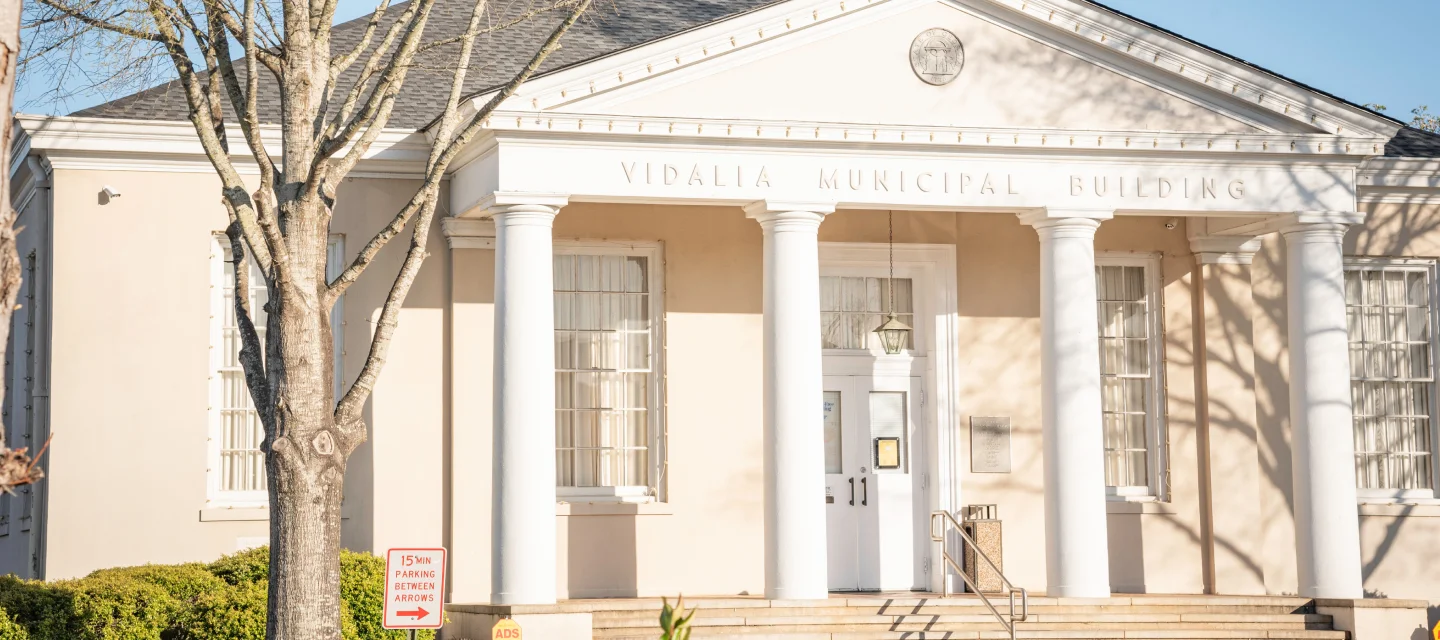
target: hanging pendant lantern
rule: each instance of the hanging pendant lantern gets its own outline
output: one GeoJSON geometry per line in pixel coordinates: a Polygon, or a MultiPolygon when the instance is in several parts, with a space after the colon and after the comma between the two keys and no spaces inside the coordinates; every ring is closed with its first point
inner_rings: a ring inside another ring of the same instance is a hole
{"type": "Polygon", "coordinates": [[[888,319],[874,331],[878,335],[885,353],[892,355],[901,353],[906,345],[907,338],[912,329],[898,319],[893,312],[888,315],[888,319]]]}
{"type": "Polygon", "coordinates": [[[874,330],[881,342],[882,347],[885,353],[891,355],[901,354],[906,345],[912,328],[899,320],[895,311],[894,296],[895,283],[894,274],[894,265],[893,212],[889,212],[889,250],[888,311],[887,320],[874,330]]]}

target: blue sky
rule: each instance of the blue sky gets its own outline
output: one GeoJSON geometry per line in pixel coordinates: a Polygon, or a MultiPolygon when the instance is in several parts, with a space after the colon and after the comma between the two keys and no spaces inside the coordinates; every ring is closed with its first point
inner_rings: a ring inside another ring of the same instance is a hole
{"type": "MultiPolygon", "coordinates": [[[[1411,108],[1429,104],[1432,113],[1440,110],[1440,0],[1101,0],[1109,6],[1304,83],[1358,103],[1386,104],[1389,115],[1408,122],[1411,108]]],[[[99,102],[99,97],[80,96],[63,105],[27,104],[28,89],[22,84],[19,103],[23,111],[34,113],[75,110],[99,102]]],[[[363,16],[374,6],[373,0],[340,0],[340,20],[363,16]]]]}
{"type": "Polygon", "coordinates": [[[1387,115],[1409,122],[1411,108],[1428,104],[1432,113],[1440,112],[1440,7],[1440,0],[1100,0],[1103,4],[1311,86],[1360,104],[1375,103],[1388,106],[1387,115]]]}

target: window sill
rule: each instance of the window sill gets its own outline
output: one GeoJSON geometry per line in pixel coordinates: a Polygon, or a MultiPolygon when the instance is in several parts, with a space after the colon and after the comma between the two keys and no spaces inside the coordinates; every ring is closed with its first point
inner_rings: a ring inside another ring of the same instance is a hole
{"type": "Polygon", "coordinates": [[[1401,501],[1384,501],[1362,498],[1358,507],[1360,516],[1418,517],[1440,517],[1440,499],[1408,499],[1401,501]]]}
{"type": "Polygon", "coordinates": [[[565,517],[635,515],[673,515],[673,509],[669,503],[654,502],[640,503],[611,502],[560,502],[556,504],[556,515],[565,517]]]}
{"type": "Polygon", "coordinates": [[[1171,503],[1159,502],[1152,496],[1133,496],[1127,497],[1111,496],[1106,505],[1107,514],[1175,514],[1180,511],[1171,503]]]}
{"type": "Polygon", "coordinates": [[[269,521],[269,511],[268,506],[212,506],[203,508],[199,512],[199,521],[204,522],[247,521],[269,521]]]}

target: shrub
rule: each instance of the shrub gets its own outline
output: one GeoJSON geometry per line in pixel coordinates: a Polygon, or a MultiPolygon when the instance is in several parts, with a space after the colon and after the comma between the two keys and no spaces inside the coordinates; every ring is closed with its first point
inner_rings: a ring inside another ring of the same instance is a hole
{"type": "Polygon", "coordinates": [[[223,556],[208,566],[208,570],[214,575],[232,585],[248,584],[268,580],[268,568],[269,556],[268,547],[262,546],[231,555],[223,556]]]}
{"type": "MultiPolygon", "coordinates": [[[[99,570],[81,579],[47,583],[0,576],[0,640],[264,640],[268,586],[268,549],[263,547],[224,557],[210,564],[150,565],[99,570]]],[[[367,554],[341,551],[341,630],[344,640],[397,640],[405,637],[405,631],[383,629],[384,559],[367,554]]],[[[435,632],[422,629],[417,637],[433,640],[435,632]]]]}
{"type": "Polygon", "coordinates": [[[169,628],[171,620],[181,607],[179,602],[160,586],[121,575],[114,575],[59,582],[53,586],[68,593],[68,611],[62,611],[68,619],[64,625],[66,637],[87,640],[160,640],[161,632],[169,628]]]}
{"type": "Polygon", "coordinates": [[[29,635],[25,628],[17,622],[6,612],[0,610],[0,640],[29,640],[29,635]]]}
{"type": "Polygon", "coordinates": [[[193,602],[200,595],[224,588],[226,584],[205,565],[200,563],[189,563],[178,565],[147,565],[96,570],[85,579],[132,579],[160,587],[181,603],[193,602]]]}
{"type": "Polygon", "coordinates": [[[179,636],[189,640],[265,640],[268,581],[258,581],[220,589],[200,596],[193,607],[182,616],[178,624],[182,632],[179,636]]]}

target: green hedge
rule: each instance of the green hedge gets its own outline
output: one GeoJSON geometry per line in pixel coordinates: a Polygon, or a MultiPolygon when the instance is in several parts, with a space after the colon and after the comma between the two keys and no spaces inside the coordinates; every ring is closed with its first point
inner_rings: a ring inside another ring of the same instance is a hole
{"type": "MultiPolygon", "coordinates": [[[[264,640],[268,583],[268,549],[264,547],[221,558],[211,564],[150,565],[99,570],[81,579],[51,582],[25,581],[8,576],[0,577],[0,640],[264,640]]],[[[398,640],[405,637],[404,631],[383,629],[384,559],[372,555],[341,551],[342,636],[346,640],[398,640]]],[[[420,631],[418,637],[433,640],[434,631],[420,631]]]]}

